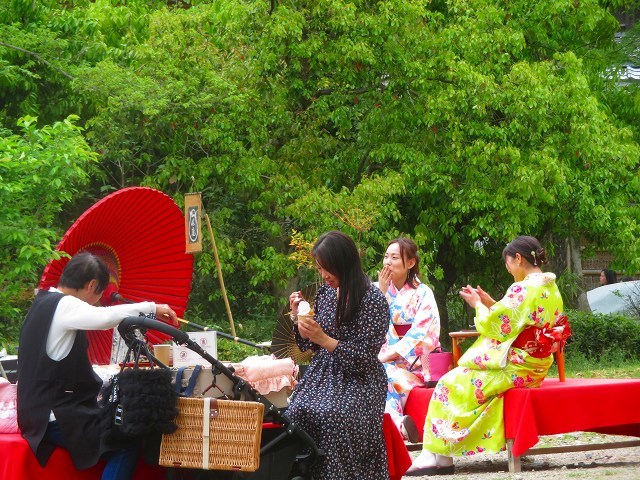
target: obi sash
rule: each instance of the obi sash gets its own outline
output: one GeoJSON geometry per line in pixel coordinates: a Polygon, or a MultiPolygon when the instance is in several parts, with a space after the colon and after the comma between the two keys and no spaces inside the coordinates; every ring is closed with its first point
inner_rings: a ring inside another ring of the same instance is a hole
{"type": "Polygon", "coordinates": [[[405,336],[412,326],[412,324],[398,325],[395,324],[393,325],[398,336],[401,338],[405,336]]]}
{"type": "Polygon", "coordinates": [[[531,326],[522,331],[513,343],[512,347],[522,349],[535,358],[545,358],[554,353],[563,349],[565,344],[571,333],[570,326],[566,315],[561,315],[552,328],[548,322],[543,327],[531,326]]]}

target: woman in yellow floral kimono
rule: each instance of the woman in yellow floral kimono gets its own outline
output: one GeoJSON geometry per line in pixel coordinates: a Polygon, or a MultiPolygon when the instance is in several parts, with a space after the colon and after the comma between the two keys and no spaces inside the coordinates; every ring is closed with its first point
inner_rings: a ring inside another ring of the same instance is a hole
{"type": "Polygon", "coordinates": [[[416,476],[452,474],[454,470],[452,456],[469,456],[484,452],[495,453],[505,448],[503,413],[503,396],[506,391],[515,387],[535,387],[541,383],[552,363],[554,342],[568,334],[568,326],[564,327],[563,303],[552,273],[543,273],[539,267],[546,262],[546,255],[538,240],[532,237],[520,236],[509,243],[502,252],[506,267],[515,280],[502,300],[496,302],[479,287],[465,286],[460,293],[461,297],[476,310],[475,324],[480,336],[461,358],[457,367],[441,378],[434,390],[430,403],[424,429],[423,449],[405,475],[416,476]]]}

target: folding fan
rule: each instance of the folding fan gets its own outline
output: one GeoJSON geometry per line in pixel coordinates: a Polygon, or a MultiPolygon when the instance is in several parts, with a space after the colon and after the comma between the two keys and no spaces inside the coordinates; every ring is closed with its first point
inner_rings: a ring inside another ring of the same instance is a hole
{"type": "MultiPolygon", "coordinates": [[[[282,314],[277,321],[272,338],[271,347],[271,353],[279,359],[286,358],[291,358],[299,365],[303,365],[308,364],[312,356],[313,352],[309,350],[303,352],[298,347],[295,338],[295,334],[293,328],[293,322],[290,317],[288,310],[282,314]]],[[[302,289],[302,295],[308,302],[313,302],[320,283],[314,283],[302,289]]]]}

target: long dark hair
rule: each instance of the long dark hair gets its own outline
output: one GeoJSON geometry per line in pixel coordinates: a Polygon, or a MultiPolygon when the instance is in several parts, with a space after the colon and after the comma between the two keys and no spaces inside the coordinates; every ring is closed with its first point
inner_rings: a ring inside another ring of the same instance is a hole
{"type": "Polygon", "coordinates": [[[337,325],[346,324],[353,320],[360,306],[361,301],[371,284],[369,277],[363,271],[361,261],[356,245],[350,237],[339,231],[331,231],[322,235],[315,244],[312,250],[312,254],[319,266],[338,278],[340,292],[338,297],[336,317],[337,325]]]}
{"type": "Polygon", "coordinates": [[[507,256],[514,257],[517,252],[528,262],[533,266],[537,266],[539,267],[547,263],[547,259],[545,250],[537,239],[531,236],[519,236],[510,242],[503,250],[502,254],[505,261],[507,256]]]}
{"type": "Polygon", "coordinates": [[[605,285],[608,285],[617,283],[617,276],[615,271],[613,270],[607,269],[603,269],[602,272],[604,272],[606,281],[605,285]]]}
{"type": "Polygon", "coordinates": [[[420,282],[418,277],[419,273],[419,263],[418,248],[414,241],[406,237],[400,237],[392,240],[388,243],[387,248],[392,244],[397,243],[399,247],[401,257],[404,265],[405,265],[405,259],[408,260],[415,259],[415,265],[409,269],[405,283],[408,283],[411,288],[417,288],[420,282]]]}
{"type": "Polygon", "coordinates": [[[97,281],[96,293],[101,293],[105,290],[109,283],[109,270],[105,262],[99,257],[87,251],[74,255],[64,268],[58,283],[59,286],[79,290],[83,288],[86,283],[94,279],[97,281]]]}

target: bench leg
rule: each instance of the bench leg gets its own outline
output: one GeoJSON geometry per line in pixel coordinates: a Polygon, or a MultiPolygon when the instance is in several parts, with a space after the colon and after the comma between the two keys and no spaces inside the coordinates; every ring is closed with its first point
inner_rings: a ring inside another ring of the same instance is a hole
{"type": "Polygon", "coordinates": [[[521,471],[520,456],[514,456],[512,451],[514,440],[512,439],[507,439],[506,444],[507,445],[508,461],[509,473],[517,473],[521,471]]]}
{"type": "Polygon", "coordinates": [[[458,341],[462,339],[454,338],[452,340],[452,347],[453,367],[457,367],[459,358],[461,357],[461,350],[458,341]]]}

